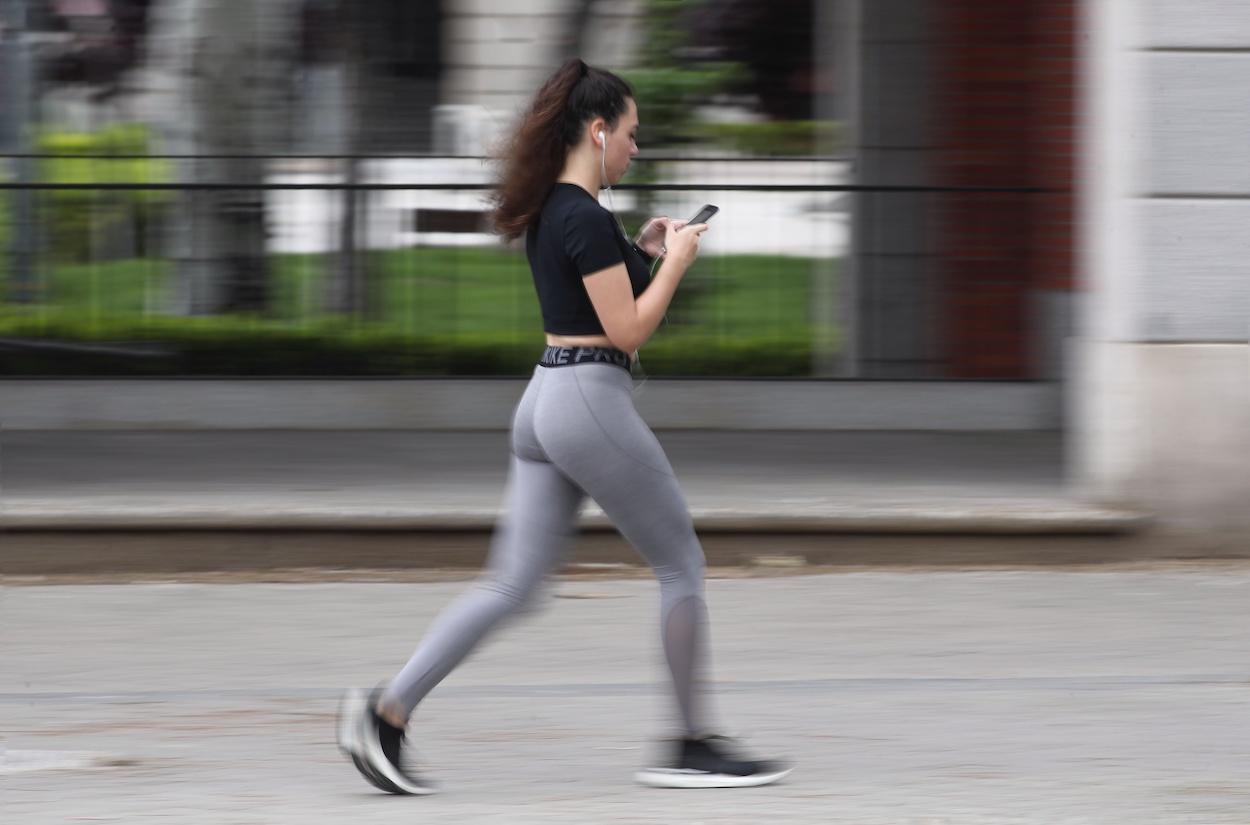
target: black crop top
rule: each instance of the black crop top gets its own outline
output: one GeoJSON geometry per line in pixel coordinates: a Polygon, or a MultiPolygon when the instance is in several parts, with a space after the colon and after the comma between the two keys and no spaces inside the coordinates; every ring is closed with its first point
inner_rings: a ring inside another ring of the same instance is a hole
{"type": "Polygon", "coordinates": [[[541,308],[545,332],[562,335],[603,335],[604,331],[586,291],[582,278],[623,262],[626,266],[635,299],[644,291],[650,280],[650,259],[636,246],[623,236],[614,216],[586,191],[576,184],[557,182],[548,196],[539,217],[527,231],[526,250],[541,308]]]}

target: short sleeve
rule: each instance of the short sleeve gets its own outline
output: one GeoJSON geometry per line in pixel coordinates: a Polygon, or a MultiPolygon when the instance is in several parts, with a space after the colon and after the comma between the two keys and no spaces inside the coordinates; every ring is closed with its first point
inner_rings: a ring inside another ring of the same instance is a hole
{"type": "Polygon", "coordinates": [[[624,257],[616,238],[618,230],[610,213],[600,207],[588,205],[590,207],[573,210],[566,219],[565,228],[564,246],[578,273],[584,277],[624,262],[624,257]]]}

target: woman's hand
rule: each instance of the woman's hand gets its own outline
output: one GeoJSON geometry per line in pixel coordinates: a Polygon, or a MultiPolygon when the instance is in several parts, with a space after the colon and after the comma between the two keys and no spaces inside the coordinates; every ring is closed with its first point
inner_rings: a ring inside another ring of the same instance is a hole
{"type": "Polygon", "coordinates": [[[636,241],[637,245],[649,256],[653,258],[660,257],[665,251],[665,244],[666,234],[671,224],[684,225],[685,221],[673,221],[664,215],[652,219],[645,224],[636,241]]]}
{"type": "Polygon", "coordinates": [[[708,224],[695,224],[687,226],[686,221],[669,221],[664,242],[667,260],[676,261],[684,268],[689,266],[696,258],[699,251],[700,237],[708,228],[708,224]]]}

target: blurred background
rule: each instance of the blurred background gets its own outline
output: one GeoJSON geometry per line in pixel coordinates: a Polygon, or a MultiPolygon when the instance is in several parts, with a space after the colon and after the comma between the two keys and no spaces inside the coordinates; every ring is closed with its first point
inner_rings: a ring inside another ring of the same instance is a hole
{"type": "Polygon", "coordinates": [[[1068,324],[1072,266],[1071,216],[1074,25],[1050,3],[839,2],[835,0],[426,0],[3,0],[3,94],[0,115],[5,200],[0,216],[4,296],[0,371],[12,375],[339,375],[526,374],[541,343],[541,324],[523,256],[488,233],[485,216],[493,150],[544,76],[570,55],[618,71],[634,83],[640,103],[642,156],[615,200],[631,232],[653,213],[687,217],[706,201],[722,206],[700,264],[683,285],[666,328],[646,349],[650,374],[815,377],[1049,379],[1057,374],[1056,347],[1068,324]],[[673,360],[693,340],[705,357],[673,360]]]}
{"type": "MultiPolygon", "coordinates": [[[[570,55],[622,73],[638,89],[642,154],[614,201],[631,232],[651,214],[687,216],[706,201],[722,209],[661,330],[642,352],[650,377],[731,380],[741,389],[647,411],[656,427],[1051,431],[1068,480],[1086,495],[1183,515],[1198,525],[1246,523],[1250,443],[1250,286],[1245,244],[1250,157],[1242,116],[1250,8],[1235,0],[649,0],[0,0],[0,374],[9,379],[0,409],[9,428],[74,427],[60,389],[15,378],[416,378],[427,401],[436,377],[523,378],[544,342],[525,257],[486,230],[493,152],[540,81],[570,55]]],[[[474,411],[508,407],[463,382],[434,426],[483,426],[474,411]]],[[[152,425],[183,385],[139,411],[96,420],[104,427],[152,425]]],[[[247,426],[246,420],[176,413],[161,426],[247,426]]],[[[370,427],[377,400],[318,426],[370,427]]],[[[80,403],[105,407],[134,390],[114,387],[80,403]]],[[[249,426],[304,426],[280,415],[249,426]]],[[[432,426],[409,417],[386,426],[432,426]]]]}
{"type": "Polygon", "coordinates": [[[753,747],[797,758],[796,780],[726,808],[721,798],[628,796],[619,786],[661,707],[645,668],[655,585],[640,558],[588,502],[555,610],[536,609],[509,645],[492,646],[420,716],[420,748],[450,792],[423,811],[456,822],[797,821],[1247,823],[1250,500],[1250,2],[1243,0],[0,0],[0,637],[0,770],[13,823],[175,816],[186,822],[343,822],[358,818],[365,788],[332,750],[333,707],[343,684],[369,684],[401,663],[417,632],[488,553],[504,487],[510,417],[545,342],[526,258],[486,229],[494,149],[540,82],[571,55],[622,73],[637,88],[642,154],[613,198],[629,231],[656,213],[687,217],[707,201],[721,207],[663,325],[644,348],[633,400],[671,458],[711,570],[719,702],[753,747]]]}

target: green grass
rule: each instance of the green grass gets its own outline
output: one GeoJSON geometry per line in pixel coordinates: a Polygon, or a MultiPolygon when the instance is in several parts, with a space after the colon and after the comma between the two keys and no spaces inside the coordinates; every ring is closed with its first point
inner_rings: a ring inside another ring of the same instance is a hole
{"type": "Polygon", "coordinates": [[[161,260],[142,260],[138,261],[117,261],[92,264],[64,264],[54,268],[44,304],[45,309],[65,311],[87,318],[143,317],[147,313],[146,306],[159,307],[166,297],[173,266],[170,262],[161,260]]]}
{"type": "MultiPolygon", "coordinates": [[[[76,341],[163,341],[181,355],[169,362],[127,366],[122,362],[7,354],[0,362],[0,373],[66,369],[115,371],[268,374],[432,374],[524,371],[542,342],[541,319],[525,257],[503,249],[424,248],[369,252],[364,260],[369,282],[368,306],[359,317],[334,317],[321,310],[333,255],[284,255],[271,258],[272,312],[266,317],[217,316],[189,318],[164,314],[176,269],[170,261],[147,260],[59,266],[54,269],[41,303],[0,309],[0,336],[76,341]]],[[[779,256],[725,256],[702,258],[686,276],[669,311],[667,323],[650,341],[644,353],[650,374],[803,374],[811,358],[810,259],[779,256]]]]}

